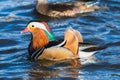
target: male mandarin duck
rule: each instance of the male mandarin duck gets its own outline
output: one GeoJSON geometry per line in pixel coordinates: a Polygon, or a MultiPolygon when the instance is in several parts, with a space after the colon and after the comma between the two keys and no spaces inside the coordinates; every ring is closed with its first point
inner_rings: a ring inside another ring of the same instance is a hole
{"type": "Polygon", "coordinates": [[[78,15],[76,14],[81,14],[91,12],[97,10],[106,9],[106,7],[104,6],[102,7],[95,5],[99,2],[94,1],[90,1],[88,0],[87,2],[83,1],[85,2],[81,1],[67,2],[62,3],[64,2],[50,3],[48,3],[47,0],[37,0],[37,2],[36,9],[38,13],[48,16],[53,17],[68,17],[66,16],[71,17],[78,15]]]}
{"type": "Polygon", "coordinates": [[[29,51],[28,49],[31,58],[34,60],[44,60],[42,59],[56,61],[67,60],[67,59],[69,60],[81,58],[86,57],[88,57],[94,54],[97,51],[92,50],[92,51],[89,49],[96,47],[95,45],[84,43],[83,42],[82,36],[80,32],[71,28],[67,28],[67,29],[64,34],[64,40],[56,40],[54,35],[52,34],[48,25],[46,24],[48,23],[42,22],[36,22],[32,21],[34,22],[29,22],[27,26],[22,32],[23,33],[28,32],[28,31],[33,34],[32,35],[31,41],[29,47],[29,51]]]}

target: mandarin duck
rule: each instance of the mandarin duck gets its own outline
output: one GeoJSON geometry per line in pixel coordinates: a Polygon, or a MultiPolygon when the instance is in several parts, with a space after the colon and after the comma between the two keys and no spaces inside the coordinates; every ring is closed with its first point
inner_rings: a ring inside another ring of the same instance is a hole
{"type": "Polygon", "coordinates": [[[43,15],[45,15],[51,17],[72,17],[78,15],[76,14],[81,14],[95,11],[96,10],[106,9],[106,7],[104,6],[101,7],[96,5],[98,2],[94,1],[86,1],[88,2],[83,1],[85,2],[81,1],[67,2],[62,3],[64,2],[50,3],[48,3],[47,0],[37,0],[37,3],[36,8],[37,12],[43,15]]]}
{"type": "Polygon", "coordinates": [[[81,58],[88,57],[92,55],[97,51],[93,50],[89,50],[92,48],[96,47],[96,46],[92,44],[84,43],[83,40],[82,36],[80,32],[76,30],[71,28],[67,28],[64,34],[64,39],[62,40],[57,40],[53,34],[52,33],[49,26],[48,27],[47,23],[43,22],[36,22],[32,21],[34,22],[29,22],[27,26],[23,31],[22,29],[22,33],[28,32],[29,31],[32,35],[31,41],[28,49],[29,54],[31,58],[31,59],[36,60],[45,60],[43,59],[47,60],[56,61],[67,60],[67,59],[69,60],[81,58]]]}

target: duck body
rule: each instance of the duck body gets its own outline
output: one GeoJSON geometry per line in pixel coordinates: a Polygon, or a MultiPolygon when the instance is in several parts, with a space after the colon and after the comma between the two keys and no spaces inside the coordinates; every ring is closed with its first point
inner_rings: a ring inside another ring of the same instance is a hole
{"type": "Polygon", "coordinates": [[[29,47],[29,54],[31,58],[31,59],[36,60],[44,60],[42,59],[55,61],[68,60],[76,59],[81,58],[86,56],[84,55],[83,56],[80,54],[84,52],[84,54],[86,53],[90,53],[89,55],[87,54],[87,58],[88,57],[94,54],[95,52],[94,50],[90,51],[89,49],[96,47],[95,45],[88,44],[84,44],[83,41],[81,34],[77,31],[71,28],[69,28],[65,31],[64,38],[63,40],[55,40],[53,35],[52,35],[50,30],[49,30],[48,26],[47,26],[40,22],[32,22],[28,24],[27,29],[25,29],[21,32],[25,32],[30,31],[32,33],[32,37],[29,47]],[[36,23],[39,23],[39,25],[36,25],[36,23]],[[86,47],[87,46],[89,47],[86,47]]]}
{"type": "Polygon", "coordinates": [[[37,12],[39,12],[41,14],[52,17],[65,17],[69,16],[70,17],[74,16],[78,14],[81,14],[91,12],[97,10],[105,9],[102,7],[100,7],[95,4],[99,3],[94,1],[83,2],[81,1],[67,2],[61,3],[63,2],[52,3],[47,4],[49,3],[45,0],[37,0],[37,3],[36,8],[37,12]]]}
{"type": "Polygon", "coordinates": [[[66,48],[62,47],[49,47],[51,48],[46,48],[43,52],[38,58],[39,59],[43,59],[55,61],[67,60],[71,59],[75,59],[76,58],[72,52],[66,48]]]}

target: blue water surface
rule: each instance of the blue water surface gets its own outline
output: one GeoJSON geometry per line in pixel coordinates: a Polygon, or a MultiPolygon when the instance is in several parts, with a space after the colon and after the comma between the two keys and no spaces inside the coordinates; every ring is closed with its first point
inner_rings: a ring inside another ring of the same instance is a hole
{"type": "MultiPolygon", "coordinates": [[[[65,18],[57,19],[51,18],[41,15],[38,14],[35,9],[36,1],[37,0],[0,0],[0,80],[6,79],[7,80],[9,79],[14,80],[20,80],[18,79],[26,80],[39,79],[37,80],[44,79],[49,79],[47,78],[62,80],[66,79],[87,80],[120,80],[120,1],[118,0],[99,0],[101,5],[105,5],[109,8],[106,10],[104,10],[92,12],[84,15],[70,18],[65,18]],[[33,62],[28,59],[28,54],[27,49],[31,38],[30,33],[22,34],[20,34],[21,30],[23,30],[26,26],[29,21],[35,19],[39,19],[42,21],[46,21],[49,25],[55,35],[59,38],[63,38],[64,32],[65,31],[67,27],[71,27],[81,32],[83,36],[85,42],[92,43],[93,43],[99,46],[104,46],[106,47],[101,50],[100,50],[91,58],[81,63],[85,64],[80,67],[76,68],[71,67],[71,68],[63,64],[59,64],[48,67],[41,66],[39,63],[33,62]]],[[[59,0],[47,0],[50,2],[56,2],[59,0]]],[[[70,0],[60,0],[63,1],[72,1],[70,0]]]]}

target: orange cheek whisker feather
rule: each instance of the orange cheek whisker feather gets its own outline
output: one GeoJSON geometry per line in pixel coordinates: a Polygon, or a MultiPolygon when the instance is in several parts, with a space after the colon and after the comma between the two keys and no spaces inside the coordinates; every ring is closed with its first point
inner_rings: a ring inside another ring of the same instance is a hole
{"type": "Polygon", "coordinates": [[[33,34],[32,44],[34,49],[38,49],[43,47],[48,44],[49,40],[47,36],[44,32],[45,31],[43,31],[39,29],[35,30],[35,32],[33,34]]]}

